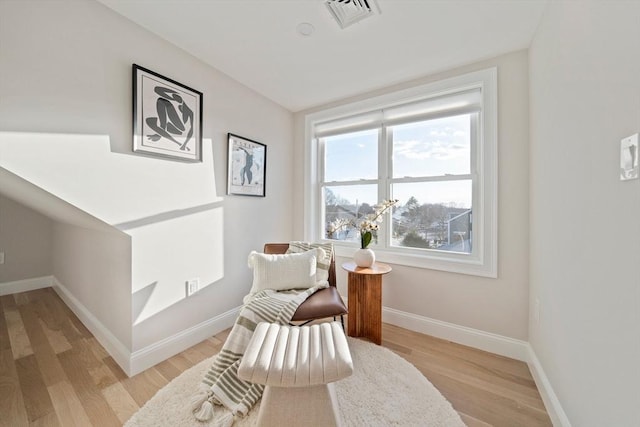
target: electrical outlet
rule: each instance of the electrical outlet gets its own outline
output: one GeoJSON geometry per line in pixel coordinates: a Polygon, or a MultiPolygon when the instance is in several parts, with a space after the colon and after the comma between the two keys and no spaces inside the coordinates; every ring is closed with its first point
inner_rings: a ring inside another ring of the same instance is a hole
{"type": "Polygon", "coordinates": [[[199,288],[199,278],[193,278],[195,279],[191,279],[186,282],[186,288],[187,296],[190,296],[197,292],[199,288]]]}
{"type": "Polygon", "coordinates": [[[540,303],[539,299],[536,298],[534,304],[533,314],[534,320],[537,324],[540,320],[540,303]]]}
{"type": "Polygon", "coordinates": [[[0,252],[0,265],[1,265],[5,263],[5,252],[0,252]]]}

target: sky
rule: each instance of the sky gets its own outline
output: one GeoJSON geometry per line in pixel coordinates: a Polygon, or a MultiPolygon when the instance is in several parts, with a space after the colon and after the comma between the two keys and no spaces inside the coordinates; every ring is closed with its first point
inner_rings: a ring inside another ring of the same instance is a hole
{"type": "MultiPolygon", "coordinates": [[[[470,174],[470,115],[460,115],[410,124],[388,127],[393,134],[393,178],[414,177],[425,177],[470,174]]],[[[377,178],[378,129],[325,138],[326,169],[324,178],[327,182],[377,178]]],[[[400,200],[399,205],[404,205],[412,195],[421,203],[435,203],[452,204],[458,207],[471,207],[471,180],[458,180],[421,183],[402,183],[394,184],[392,197],[400,200]]],[[[331,188],[336,196],[355,202],[372,204],[378,203],[376,185],[341,186],[337,185],[331,188]]]]}

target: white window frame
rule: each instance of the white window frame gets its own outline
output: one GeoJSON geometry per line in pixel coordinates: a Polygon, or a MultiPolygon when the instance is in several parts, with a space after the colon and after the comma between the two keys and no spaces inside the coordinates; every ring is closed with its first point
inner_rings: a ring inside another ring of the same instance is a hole
{"type": "MultiPolygon", "coordinates": [[[[478,249],[469,254],[433,250],[414,251],[387,247],[375,248],[376,258],[383,262],[414,267],[496,278],[497,274],[497,245],[498,203],[497,180],[498,176],[497,151],[497,68],[490,68],[347,104],[309,114],[305,117],[304,184],[304,234],[307,241],[333,241],[337,256],[352,257],[359,246],[353,243],[325,239],[321,222],[323,209],[320,181],[320,170],[323,161],[318,142],[314,136],[314,124],[370,112],[375,110],[479,87],[481,91],[481,109],[478,120],[478,138],[475,162],[471,171],[473,178],[472,202],[474,219],[474,248],[478,249]]],[[[387,161],[390,155],[379,152],[380,161],[387,161]]],[[[378,177],[380,183],[384,182],[383,177],[378,177]]]]}

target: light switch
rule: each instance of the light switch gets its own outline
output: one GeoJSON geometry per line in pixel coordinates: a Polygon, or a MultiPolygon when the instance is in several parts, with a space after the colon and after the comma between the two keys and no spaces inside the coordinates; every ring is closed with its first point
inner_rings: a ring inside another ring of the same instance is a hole
{"type": "Polygon", "coordinates": [[[186,288],[187,296],[191,296],[199,290],[199,278],[193,278],[195,279],[191,279],[186,282],[186,288]]]}
{"type": "Polygon", "coordinates": [[[639,138],[637,133],[621,140],[620,153],[620,179],[623,180],[637,179],[640,175],[639,161],[638,159],[639,155],[638,151],[639,145],[639,138]]]}

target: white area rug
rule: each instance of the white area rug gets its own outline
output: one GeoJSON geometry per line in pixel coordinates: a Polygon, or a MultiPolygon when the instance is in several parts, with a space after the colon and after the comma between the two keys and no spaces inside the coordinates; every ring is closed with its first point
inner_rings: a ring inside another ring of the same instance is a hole
{"type": "MultiPolygon", "coordinates": [[[[434,386],[412,365],[386,348],[352,338],[348,338],[354,364],[354,375],[335,383],[341,413],[345,426],[465,426],[458,414],[434,386]]],[[[189,401],[213,359],[211,358],[187,370],[163,388],[138,411],[131,418],[124,427],[193,426],[210,426],[226,411],[216,406],[214,419],[206,423],[197,422],[190,412],[189,401]]],[[[260,401],[246,418],[239,420],[233,425],[239,427],[256,425],[260,401]]]]}

